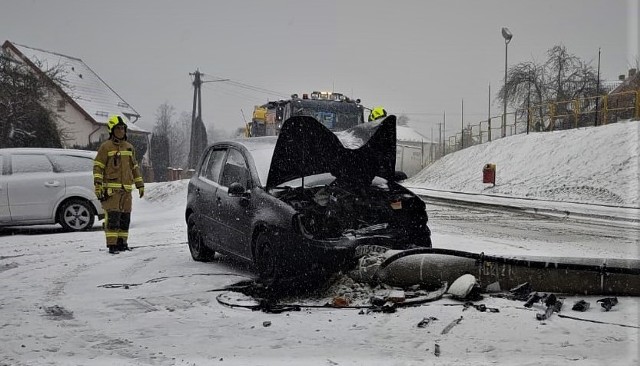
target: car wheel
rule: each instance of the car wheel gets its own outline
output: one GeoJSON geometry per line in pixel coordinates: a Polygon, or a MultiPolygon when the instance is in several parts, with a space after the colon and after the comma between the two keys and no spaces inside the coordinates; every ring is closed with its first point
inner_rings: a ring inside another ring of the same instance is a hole
{"type": "Polygon", "coordinates": [[[206,246],[203,236],[197,224],[195,218],[193,214],[189,216],[187,223],[188,245],[192,258],[196,261],[208,262],[214,258],[215,252],[206,246]]]}
{"type": "Polygon", "coordinates": [[[255,259],[254,259],[260,280],[266,285],[274,285],[280,278],[280,274],[282,270],[274,244],[273,236],[270,231],[264,231],[259,233],[256,239],[255,254],[255,259]]]}
{"type": "Polygon", "coordinates": [[[95,215],[91,203],[88,201],[77,199],[72,199],[67,201],[60,207],[58,221],[65,231],[84,231],[92,228],[95,220],[95,215]]]}

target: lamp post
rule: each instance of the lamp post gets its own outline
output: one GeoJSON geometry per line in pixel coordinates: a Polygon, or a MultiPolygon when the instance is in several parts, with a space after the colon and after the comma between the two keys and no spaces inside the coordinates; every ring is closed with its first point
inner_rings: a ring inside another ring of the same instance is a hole
{"type": "Polygon", "coordinates": [[[504,84],[504,100],[503,107],[502,130],[502,137],[504,138],[506,135],[506,120],[507,98],[507,65],[508,45],[511,40],[513,36],[511,32],[505,26],[501,30],[502,35],[505,41],[505,61],[504,84]]]}

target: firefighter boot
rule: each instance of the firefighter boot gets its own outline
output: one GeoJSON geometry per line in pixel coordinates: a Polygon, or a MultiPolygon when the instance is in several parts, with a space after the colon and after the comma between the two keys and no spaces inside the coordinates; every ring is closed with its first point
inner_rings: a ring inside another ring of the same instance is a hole
{"type": "Polygon", "coordinates": [[[117,241],[117,245],[116,247],[118,251],[126,251],[130,250],[130,249],[126,240],[127,239],[122,238],[118,238],[117,241]]]}
{"type": "Polygon", "coordinates": [[[108,253],[111,254],[119,254],[118,247],[113,245],[108,247],[108,253]]]}

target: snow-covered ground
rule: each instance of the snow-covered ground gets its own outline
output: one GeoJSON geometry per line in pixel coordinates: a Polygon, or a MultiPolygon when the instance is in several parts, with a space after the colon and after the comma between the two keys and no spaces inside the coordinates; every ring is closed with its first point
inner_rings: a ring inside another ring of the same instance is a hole
{"type": "Polygon", "coordinates": [[[406,181],[406,186],[469,193],[604,205],[623,207],[640,208],[640,122],[630,121],[600,127],[558,131],[548,133],[522,134],[474,146],[444,157],[406,181]],[[482,183],[482,172],[484,165],[489,163],[496,164],[496,187],[482,183]]]}
{"type": "MultiPolygon", "coordinates": [[[[555,364],[588,365],[638,365],[640,298],[619,296],[620,303],[607,313],[595,301],[603,296],[566,296],[562,314],[603,323],[587,322],[554,316],[545,321],[536,321],[535,314],[544,310],[540,304],[528,309],[520,302],[486,296],[480,303],[499,309],[500,313],[480,312],[473,308],[464,310],[460,303],[446,297],[419,307],[401,308],[393,314],[372,313],[355,309],[311,308],[276,314],[222,306],[216,298],[242,299],[234,294],[217,289],[254,276],[250,268],[223,256],[210,263],[193,262],[187,249],[184,216],[187,181],[148,184],[144,200],[135,199],[130,241],[135,250],[114,256],[106,254],[103,234],[98,224],[93,231],[67,234],[52,226],[0,230],[0,365],[436,365],[544,365],[555,364]],[[581,298],[590,302],[592,307],[585,313],[571,311],[572,304],[581,298]],[[416,326],[424,319],[436,318],[424,327],[416,326]],[[443,333],[448,324],[460,320],[450,331],[443,333]]],[[[630,210],[638,215],[639,122],[627,122],[603,127],[509,137],[449,155],[405,183],[409,186],[434,192],[453,190],[473,194],[531,198],[618,209],[630,210]],[[487,163],[497,163],[497,186],[489,189],[481,181],[482,166],[487,163]]],[[[480,247],[493,245],[487,241],[434,231],[434,245],[456,249],[456,242],[480,247]]],[[[349,296],[367,296],[371,288],[347,283],[341,289],[349,296]]],[[[331,300],[333,292],[290,301],[315,305],[331,300]]],[[[568,247],[561,250],[568,256],[581,256],[581,249],[568,247]]],[[[536,244],[518,241],[518,248],[536,244]]]]}

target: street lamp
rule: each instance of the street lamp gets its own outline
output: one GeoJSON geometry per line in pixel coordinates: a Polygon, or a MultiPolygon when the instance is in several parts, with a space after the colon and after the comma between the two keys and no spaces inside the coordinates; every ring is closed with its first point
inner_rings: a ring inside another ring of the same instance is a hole
{"type": "Polygon", "coordinates": [[[502,35],[505,41],[505,62],[504,85],[504,97],[503,109],[502,132],[503,139],[506,135],[506,125],[507,93],[507,65],[508,45],[511,40],[513,36],[509,29],[504,26],[501,30],[502,35]]]}

